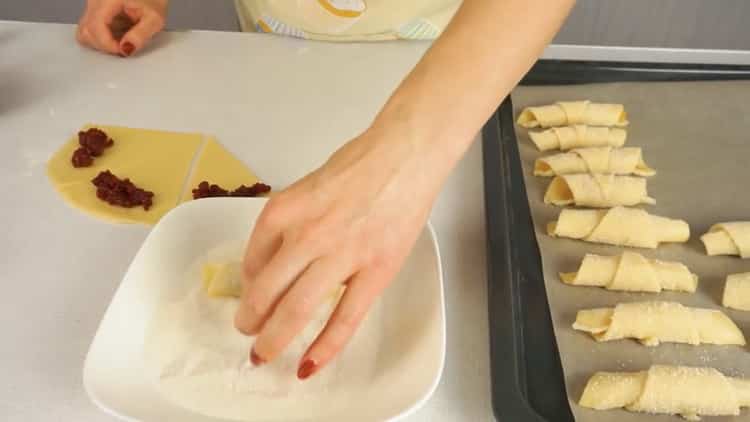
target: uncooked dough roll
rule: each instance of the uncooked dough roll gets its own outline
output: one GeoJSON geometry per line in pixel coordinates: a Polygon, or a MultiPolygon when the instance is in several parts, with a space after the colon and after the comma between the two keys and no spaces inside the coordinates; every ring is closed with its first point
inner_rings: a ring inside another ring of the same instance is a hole
{"type": "Polygon", "coordinates": [[[718,255],[737,255],[745,259],[750,258],[750,221],[744,222],[729,222],[716,224],[710,228],[708,233],[704,234],[701,239],[705,246],[707,255],[711,256],[718,255]]]}
{"type": "Polygon", "coordinates": [[[655,301],[649,302],[620,303],[614,308],[599,308],[578,311],[573,329],[590,333],[599,342],[631,338],[637,339],[646,346],[657,346],[661,342],[685,343],[693,345],[705,344],[734,345],[745,345],[745,339],[742,333],[732,320],[719,310],[692,308],[686,307],[676,302],[665,302],[655,301]]]}
{"type": "MultiPolygon", "coordinates": [[[[227,262],[211,262],[204,264],[201,270],[202,282],[203,288],[207,295],[213,297],[240,297],[242,292],[242,283],[241,262],[237,261],[229,261],[227,262]]],[[[343,291],[344,286],[337,286],[332,289],[328,299],[337,299],[343,291]]]]}
{"type": "Polygon", "coordinates": [[[632,372],[597,372],[589,379],[579,402],[581,406],[598,410],[625,408],[630,411],[660,414],[680,415],[688,420],[698,420],[700,416],[740,415],[740,407],[750,406],[750,380],[725,376],[714,368],[659,365],[654,365],[648,371],[632,372]]]}
{"type": "Polygon", "coordinates": [[[592,173],[602,173],[622,175],[652,176],[657,173],[645,163],[642,157],[641,148],[632,147],[624,148],[600,147],[592,147],[590,148],[578,148],[566,153],[561,153],[539,158],[535,161],[534,170],[534,176],[551,176],[569,174],[592,173]]]}
{"type": "Polygon", "coordinates": [[[229,262],[213,263],[207,263],[201,268],[202,281],[205,292],[210,296],[215,297],[240,297],[242,288],[241,277],[241,264],[238,260],[229,262]]]}
{"type": "Polygon", "coordinates": [[[572,126],[557,127],[539,131],[530,131],[529,136],[540,151],[559,149],[564,151],[580,147],[603,147],[607,146],[620,147],[625,144],[627,133],[624,129],[616,128],[588,126],[584,125],[576,125],[572,126]]]}
{"type": "Polygon", "coordinates": [[[732,274],[727,277],[725,285],[722,303],[725,307],[746,311],[750,311],[750,272],[746,273],[732,274]]]}
{"type": "Polygon", "coordinates": [[[596,126],[617,126],[621,127],[628,126],[627,115],[622,104],[616,104],[594,103],[586,101],[572,101],[568,102],[562,101],[549,105],[537,107],[528,107],[523,110],[516,122],[525,128],[560,126],[582,124],[596,126]]]}
{"type": "Polygon", "coordinates": [[[695,292],[699,278],[681,263],[648,259],[638,253],[625,251],[619,256],[603,256],[586,253],[577,272],[569,273],[560,273],[561,280],[566,284],[580,286],[599,286],[611,290],[649,292],[657,293],[663,290],[668,290],[686,292],[695,292]]]}
{"type": "Polygon", "coordinates": [[[618,176],[611,174],[573,174],[556,176],[551,182],[544,196],[544,203],[559,206],[573,205],[587,207],[606,208],[616,206],[632,206],[642,204],[654,204],[655,200],[648,196],[646,178],[627,176],[618,176]]]}
{"type": "Polygon", "coordinates": [[[592,242],[623,246],[650,248],[657,248],[660,242],[685,242],[689,239],[690,233],[689,226],[685,221],[652,215],[640,209],[621,207],[615,207],[607,210],[593,210],[565,209],[561,211],[557,221],[550,222],[547,226],[547,231],[550,236],[572,238],[592,242]]]}

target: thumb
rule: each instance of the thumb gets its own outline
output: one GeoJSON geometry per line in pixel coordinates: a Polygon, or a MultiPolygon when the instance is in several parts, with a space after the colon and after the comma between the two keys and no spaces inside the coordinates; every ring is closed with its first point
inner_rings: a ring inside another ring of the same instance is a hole
{"type": "Polygon", "coordinates": [[[146,11],[142,10],[137,13],[131,13],[131,10],[126,9],[126,12],[136,23],[122,38],[119,45],[121,53],[126,56],[130,56],[136,52],[141,50],[154,35],[163,29],[165,23],[162,15],[150,10],[146,11]]]}

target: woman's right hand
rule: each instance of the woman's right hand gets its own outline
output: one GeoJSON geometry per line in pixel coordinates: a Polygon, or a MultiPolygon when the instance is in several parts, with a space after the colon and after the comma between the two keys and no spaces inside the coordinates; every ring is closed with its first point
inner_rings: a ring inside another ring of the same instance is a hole
{"type": "Polygon", "coordinates": [[[77,39],[81,44],[100,51],[123,56],[129,56],[141,50],[154,35],[163,29],[166,19],[168,0],[87,0],[86,8],[79,22],[77,33],[77,39]],[[118,15],[123,15],[128,17],[132,25],[119,40],[115,38],[111,26],[118,15]]]}

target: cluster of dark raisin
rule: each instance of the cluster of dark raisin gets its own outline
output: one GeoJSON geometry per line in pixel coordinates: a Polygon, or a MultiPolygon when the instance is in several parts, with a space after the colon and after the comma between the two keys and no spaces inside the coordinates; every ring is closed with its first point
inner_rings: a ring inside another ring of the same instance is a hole
{"type": "Polygon", "coordinates": [[[92,128],[85,131],[79,131],[78,136],[80,147],[74,151],[71,161],[74,167],[87,167],[93,164],[94,157],[98,157],[102,155],[105,149],[112,146],[114,142],[106,133],[96,128],[92,128]]]}
{"type": "Polygon", "coordinates": [[[262,183],[256,183],[251,186],[242,185],[233,191],[229,191],[216,184],[211,184],[207,181],[203,181],[198,186],[198,187],[192,190],[193,195],[193,199],[197,199],[213,197],[255,197],[270,192],[271,188],[270,186],[262,183]]]}
{"type": "Polygon", "coordinates": [[[96,193],[98,198],[112,205],[129,208],[141,206],[148,211],[152,204],[154,193],[140,188],[131,182],[128,178],[120,179],[108,170],[98,173],[98,175],[91,182],[98,188],[96,193]]]}

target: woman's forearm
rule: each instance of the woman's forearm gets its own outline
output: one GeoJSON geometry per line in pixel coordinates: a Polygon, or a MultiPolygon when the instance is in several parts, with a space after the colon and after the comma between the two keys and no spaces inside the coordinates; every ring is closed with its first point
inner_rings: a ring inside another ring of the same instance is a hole
{"type": "Polygon", "coordinates": [[[374,126],[396,124],[406,131],[414,147],[451,168],[468,147],[478,130],[501,101],[513,88],[530,68],[559,29],[575,0],[465,0],[448,27],[396,90],[375,120],[374,126]]]}

